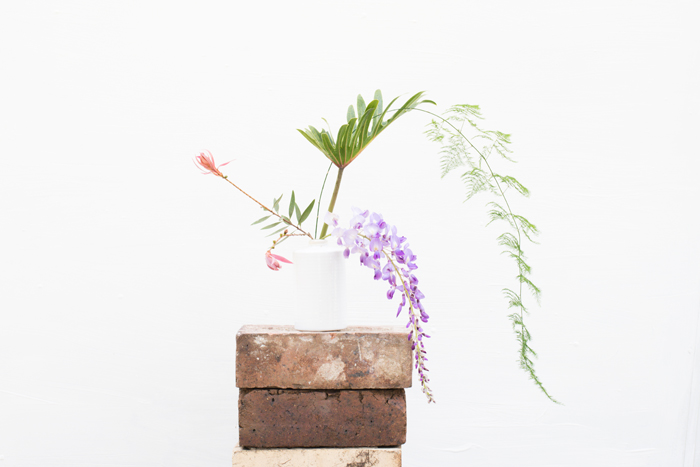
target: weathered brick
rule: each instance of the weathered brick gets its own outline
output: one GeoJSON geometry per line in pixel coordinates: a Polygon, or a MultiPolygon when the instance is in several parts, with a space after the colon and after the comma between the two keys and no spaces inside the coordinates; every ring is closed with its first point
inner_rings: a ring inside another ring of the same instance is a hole
{"type": "Polygon", "coordinates": [[[352,448],[326,448],[264,449],[236,447],[233,454],[233,467],[270,467],[274,466],[297,467],[401,467],[401,447],[383,448],[372,447],[352,448]]]}
{"type": "Polygon", "coordinates": [[[406,408],[405,391],[400,389],[343,390],[241,389],[239,395],[239,446],[264,448],[281,447],[337,447],[396,446],[406,442],[406,408]]]}
{"type": "Polygon", "coordinates": [[[236,385],[240,388],[344,389],[406,388],[411,386],[412,368],[412,354],[406,331],[402,326],[351,327],[339,332],[302,332],[294,330],[292,326],[272,326],[248,325],[241,328],[237,335],[236,368],[236,385]]]}

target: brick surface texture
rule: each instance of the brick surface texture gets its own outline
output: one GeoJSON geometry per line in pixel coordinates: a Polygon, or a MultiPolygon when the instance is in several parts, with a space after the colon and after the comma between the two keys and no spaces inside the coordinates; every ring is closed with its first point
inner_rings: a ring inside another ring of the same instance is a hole
{"type": "Polygon", "coordinates": [[[233,467],[275,467],[279,466],[292,467],[401,467],[401,447],[385,448],[368,447],[362,448],[319,448],[297,449],[253,449],[237,447],[233,454],[233,467]]]}
{"type": "Polygon", "coordinates": [[[280,447],[351,447],[374,446],[397,446],[406,442],[406,408],[405,391],[401,389],[333,390],[241,389],[239,395],[239,445],[245,447],[267,448],[280,447]]]}
{"type": "Polygon", "coordinates": [[[337,332],[302,332],[294,330],[292,326],[273,326],[249,325],[241,328],[237,335],[236,366],[236,385],[240,388],[338,389],[382,389],[410,387],[412,374],[412,354],[406,331],[402,326],[353,327],[337,332]]]}

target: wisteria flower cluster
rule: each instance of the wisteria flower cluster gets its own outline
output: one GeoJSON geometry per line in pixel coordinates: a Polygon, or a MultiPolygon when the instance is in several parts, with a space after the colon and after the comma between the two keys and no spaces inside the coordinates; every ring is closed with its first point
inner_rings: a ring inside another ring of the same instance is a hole
{"type": "Polygon", "coordinates": [[[337,244],[345,247],[344,255],[347,259],[352,254],[358,254],[360,264],[373,270],[375,280],[382,280],[388,282],[387,299],[392,300],[397,290],[402,294],[397,313],[397,318],[407,304],[409,319],[405,328],[409,329],[408,338],[411,343],[415,359],[415,367],[418,372],[422,390],[430,402],[434,402],[432,392],[429,388],[426,363],[427,359],[423,339],[431,337],[423,331],[422,324],[428,322],[429,316],[426,312],[422,303],[425,296],[418,286],[418,280],[414,273],[418,267],[415,262],[417,258],[410,248],[406,238],[398,235],[396,226],[389,225],[380,214],[356,208],[352,208],[354,215],[349,224],[349,228],[340,228],[338,215],[328,212],[324,222],[332,228],[331,236],[337,239],[337,244]]]}

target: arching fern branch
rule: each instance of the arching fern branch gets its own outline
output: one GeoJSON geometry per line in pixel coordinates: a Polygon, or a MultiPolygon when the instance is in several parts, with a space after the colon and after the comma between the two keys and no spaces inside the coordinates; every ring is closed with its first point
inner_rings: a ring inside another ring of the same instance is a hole
{"type": "Polygon", "coordinates": [[[527,288],[538,302],[541,291],[529,278],[531,271],[522,247],[522,236],[534,243],[533,237],[538,234],[537,227],[521,215],[513,213],[505,192],[509,188],[526,197],[530,194],[529,190],[513,177],[495,173],[488,159],[495,154],[508,161],[515,162],[510,156],[510,135],[499,132],[480,128],[478,122],[483,119],[479,107],[472,105],[460,105],[452,107],[442,116],[420,109],[412,109],[432,114],[438,120],[432,120],[426,133],[429,139],[441,144],[440,159],[442,177],[459,168],[466,168],[461,177],[467,191],[466,200],[483,191],[498,197],[499,202],[491,201],[487,203],[489,222],[504,222],[512,229],[498,237],[499,245],[504,247],[504,253],[515,261],[518,271],[516,278],[518,282],[517,292],[508,288],[503,288],[503,293],[508,303],[508,307],[516,310],[509,317],[519,344],[519,365],[547,397],[555,403],[559,403],[548,393],[535,372],[533,360],[537,355],[530,345],[531,336],[523,319],[529,312],[523,302],[523,289],[527,288]],[[471,139],[465,135],[465,127],[470,130],[471,139]],[[479,150],[475,144],[484,143],[479,150]]]}

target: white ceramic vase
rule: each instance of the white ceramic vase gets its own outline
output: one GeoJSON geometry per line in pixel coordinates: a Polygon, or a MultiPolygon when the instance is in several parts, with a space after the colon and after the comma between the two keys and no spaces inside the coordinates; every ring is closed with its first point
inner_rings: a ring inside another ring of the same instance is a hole
{"type": "Polygon", "coordinates": [[[345,270],[347,261],[343,255],[343,248],[328,240],[311,240],[307,246],[294,252],[293,257],[297,280],[297,295],[295,329],[302,331],[330,331],[341,330],[347,327],[346,308],[346,277],[345,270]]]}

